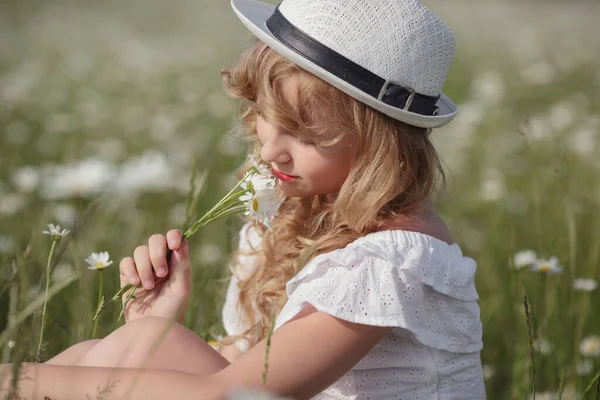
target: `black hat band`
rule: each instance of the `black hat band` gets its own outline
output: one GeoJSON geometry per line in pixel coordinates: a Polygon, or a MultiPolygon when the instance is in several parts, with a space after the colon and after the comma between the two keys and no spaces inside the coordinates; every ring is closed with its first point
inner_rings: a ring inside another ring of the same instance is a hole
{"type": "Polygon", "coordinates": [[[417,93],[413,90],[399,84],[382,78],[317,41],[293,25],[282,15],[277,6],[272,16],[266,21],[266,25],[272,34],[288,47],[320,67],[342,80],[386,104],[411,112],[427,116],[438,115],[439,110],[436,104],[441,96],[430,96],[417,93]]]}

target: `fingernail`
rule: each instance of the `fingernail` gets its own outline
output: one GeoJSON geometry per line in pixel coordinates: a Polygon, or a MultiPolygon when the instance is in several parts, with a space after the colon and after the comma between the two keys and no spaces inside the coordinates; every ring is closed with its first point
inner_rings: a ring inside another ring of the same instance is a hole
{"type": "Polygon", "coordinates": [[[153,285],[153,284],[152,280],[148,279],[144,281],[144,287],[147,289],[151,289],[153,285]]]}
{"type": "Polygon", "coordinates": [[[169,241],[170,248],[171,247],[173,247],[177,246],[178,242],[177,240],[173,240],[169,241]]]}
{"type": "Polygon", "coordinates": [[[130,283],[136,285],[138,282],[138,277],[134,276],[131,276],[129,279],[130,283]]]}
{"type": "Polygon", "coordinates": [[[163,276],[166,274],[166,270],[163,268],[161,267],[157,269],[157,275],[162,277],[163,276]]]}

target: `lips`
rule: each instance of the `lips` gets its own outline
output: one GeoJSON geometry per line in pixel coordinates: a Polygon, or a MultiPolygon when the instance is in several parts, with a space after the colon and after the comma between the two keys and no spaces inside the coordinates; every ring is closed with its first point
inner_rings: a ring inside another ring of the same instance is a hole
{"type": "Polygon", "coordinates": [[[273,169],[273,172],[275,176],[279,179],[283,181],[289,181],[293,179],[298,178],[296,176],[288,175],[279,171],[275,169],[273,169]]]}

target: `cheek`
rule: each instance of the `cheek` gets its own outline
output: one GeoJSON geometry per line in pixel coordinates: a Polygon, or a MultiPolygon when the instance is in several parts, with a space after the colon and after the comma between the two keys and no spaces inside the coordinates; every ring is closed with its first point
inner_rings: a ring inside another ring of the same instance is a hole
{"type": "Polygon", "coordinates": [[[312,157],[305,157],[302,168],[314,185],[333,191],[338,190],[346,179],[350,168],[350,158],[347,154],[343,153],[332,154],[328,153],[319,153],[315,152],[312,157]]]}

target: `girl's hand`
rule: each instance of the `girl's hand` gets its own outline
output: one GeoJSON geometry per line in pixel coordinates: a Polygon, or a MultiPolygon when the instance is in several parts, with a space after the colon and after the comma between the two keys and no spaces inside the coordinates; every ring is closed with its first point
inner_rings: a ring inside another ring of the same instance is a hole
{"type": "MultiPolygon", "coordinates": [[[[182,240],[184,235],[178,230],[170,230],[167,235],[155,234],[150,237],[147,245],[137,246],[132,257],[123,258],[120,263],[120,274],[121,288],[128,283],[138,286],[141,282],[142,287],[138,287],[135,293],[136,298],[131,300],[124,312],[126,323],[145,316],[160,316],[182,322],[188,306],[191,289],[191,272],[187,241],[182,240]],[[172,250],[172,254],[168,263],[166,257],[167,249],[172,250]]],[[[124,301],[128,293],[123,296],[124,301]]]]}

